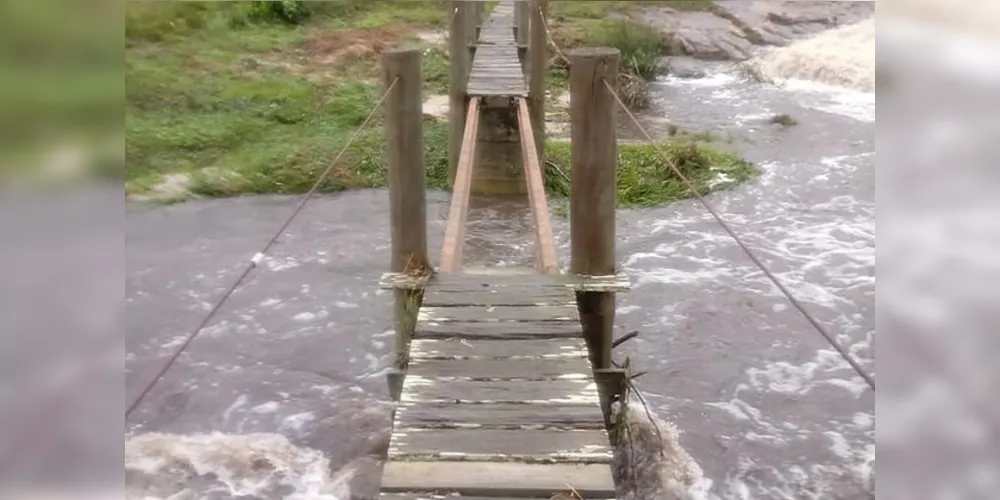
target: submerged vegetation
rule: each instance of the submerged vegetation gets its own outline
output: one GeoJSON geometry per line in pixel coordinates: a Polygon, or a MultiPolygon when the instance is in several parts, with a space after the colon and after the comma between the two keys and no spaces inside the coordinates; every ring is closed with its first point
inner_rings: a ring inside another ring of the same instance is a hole
{"type": "MultiPolygon", "coordinates": [[[[381,92],[378,53],[387,48],[406,43],[422,44],[425,95],[445,93],[448,81],[447,49],[427,37],[445,28],[447,19],[442,2],[130,2],[126,4],[126,194],[174,202],[193,196],[232,196],[245,194],[300,193],[308,189],[371,110],[381,92]]],[[[594,2],[553,2],[551,18],[554,38],[565,47],[580,45],[611,45],[622,49],[623,84],[643,85],[653,74],[655,60],[666,47],[662,33],[605,14],[632,2],[594,2]]],[[[689,196],[651,146],[627,145],[620,147],[619,196],[622,206],[651,205],[689,196]]],[[[384,140],[378,113],[321,186],[322,193],[386,185],[384,140]]],[[[705,191],[743,180],[753,174],[753,167],[705,142],[689,138],[667,144],[667,151],[705,191]]],[[[447,189],[447,125],[428,117],[424,127],[429,188],[447,189]]],[[[546,174],[552,195],[567,195],[570,186],[558,169],[569,170],[569,146],[555,141],[548,148],[552,168],[546,174]]],[[[554,90],[566,88],[565,68],[553,63],[549,81],[554,90]]],[[[633,104],[641,105],[643,90],[635,96],[623,85],[623,92],[633,104]]]]}

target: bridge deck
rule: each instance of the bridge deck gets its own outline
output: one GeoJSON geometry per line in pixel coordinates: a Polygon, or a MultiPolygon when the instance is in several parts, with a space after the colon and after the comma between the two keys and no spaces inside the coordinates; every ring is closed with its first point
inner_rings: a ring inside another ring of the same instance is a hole
{"type": "Polygon", "coordinates": [[[433,498],[427,495],[463,495],[469,498],[546,498],[573,488],[589,500],[615,497],[610,464],[612,456],[573,293],[563,276],[532,274],[492,274],[437,276],[427,286],[409,356],[409,364],[395,418],[389,453],[382,480],[382,499],[433,498]]]}
{"type": "Polygon", "coordinates": [[[468,83],[467,92],[470,96],[527,96],[528,92],[514,34],[514,3],[510,1],[498,3],[483,25],[476,48],[468,83]]]}

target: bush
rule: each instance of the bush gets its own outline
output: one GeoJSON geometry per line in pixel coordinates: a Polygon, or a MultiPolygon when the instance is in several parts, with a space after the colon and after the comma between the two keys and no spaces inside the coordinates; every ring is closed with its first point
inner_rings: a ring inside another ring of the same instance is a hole
{"type": "Polygon", "coordinates": [[[251,24],[262,24],[275,23],[293,26],[300,25],[310,17],[312,13],[306,2],[296,1],[254,1],[236,4],[235,9],[230,18],[230,24],[234,27],[241,27],[251,24]]]}
{"type": "Polygon", "coordinates": [[[656,72],[656,61],[666,47],[666,40],[663,34],[655,28],[623,20],[607,25],[600,34],[602,44],[620,49],[622,70],[636,75],[648,80],[654,79],[656,72]]]}

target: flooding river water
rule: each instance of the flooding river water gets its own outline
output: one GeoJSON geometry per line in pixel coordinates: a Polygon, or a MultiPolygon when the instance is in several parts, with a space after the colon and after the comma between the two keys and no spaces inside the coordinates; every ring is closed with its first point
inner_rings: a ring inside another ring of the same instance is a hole
{"type": "MultiPolygon", "coordinates": [[[[377,280],[388,264],[388,196],[382,189],[316,197],[260,266],[133,415],[126,447],[126,494],[131,498],[364,499],[378,490],[378,455],[389,437],[390,411],[384,377],[391,355],[390,295],[378,290],[377,280]]],[[[696,201],[687,201],[662,207],[618,212],[618,256],[634,287],[619,298],[617,325],[622,331],[640,330],[640,337],[621,349],[645,375],[639,385],[656,412],[678,426],[681,442],[703,469],[710,498],[874,498],[874,394],[787,302],[696,201]]],[[[760,178],[709,198],[723,216],[806,306],[870,371],[874,373],[875,234],[875,95],[791,82],[782,89],[744,83],[721,65],[707,79],[663,80],[655,84],[653,117],[665,117],[682,128],[716,131],[763,170],[760,178]],[[765,123],[776,113],[789,113],[800,124],[785,128],[765,123]]],[[[127,217],[126,395],[134,397],[292,209],[297,197],[250,197],[192,202],[167,207],[129,206],[127,217]]],[[[478,200],[470,217],[468,258],[472,265],[522,265],[531,259],[530,230],[525,209],[499,200],[478,200]]],[[[429,194],[431,255],[440,248],[447,208],[447,194],[429,194]]],[[[564,266],[568,257],[568,226],[558,216],[554,222],[564,266]]]]}

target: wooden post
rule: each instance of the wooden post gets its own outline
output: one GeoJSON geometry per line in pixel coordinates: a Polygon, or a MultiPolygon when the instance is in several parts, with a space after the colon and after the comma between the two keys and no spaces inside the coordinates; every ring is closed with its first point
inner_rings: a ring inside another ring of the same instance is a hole
{"type": "Polygon", "coordinates": [[[465,33],[468,43],[473,43],[478,42],[477,29],[482,23],[483,2],[466,2],[468,12],[466,18],[466,29],[465,33]]]}
{"type": "Polygon", "coordinates": [[[543,17],[548,17],[548,0],[530,0],[528,5],[530,22],[530,35],[528,43],[529,106],[537,151],[540,165],[544,166],[545,154],[545,76],[547,65],[547,37],[543,17]]]}
{"type": "Polygon", "coordinates": [[[469,32],[470,28],[474,31],[474,26],[471,21],[477,8],[472,3],[458,0],[451,0],[449,44],[450,70],[449,97],[449,165],[450,183],[454,184],[465,126],[465,119],[468,105],[467,94],[467,85],[469,74],[471,70],[471,59],[469,44],[472,36],[469,32]]]}
{"type": "Polygon", "coordinates": [[[518,0],[515,4],[515,27],[516,43],[519,45],[526,45],[528,38],[531,14],[531,6],[524,0],[518,0]]]}
{"type": "MultiPolygon", "coordinates": [[[[617,128],[616,102],[604,84],[604,80],[616,85],[621,55],[617,48],[577,48],[570,53],[571,121],[572,188],[570,206],[571,242],[571,273],[583,275],[610,275],[615,273],[616,206],[617,128]]],[[[594,370],[612,368],[612,349],[615,308],[615,294],[606,292],[577,292],[577,303],[594,370]]],[[[610,418],[611,387],[602,387],[600,393],[606,418],[610,418]]]]}
{"type": "MultiPolygon", "coordinates": [[[[385,127],[387,143],[388,175],[390,202],[391,251],[390,271],[399,273],[421,271],[429,268],[427,245],[426,199],[426,184],[423,134],[421,57],[418,48],[386,51],[382,58],[384,82],[387,88],[396,80],[395,86],[385,100],[385,127]]],[[[394,294],[395,359],[394,368],[399,371],[405,370],[409,347],[422,297],[422,291],[395,289],[394,294]]],[[[390,386],[394,383],[390,377],[390,386]]]]}

